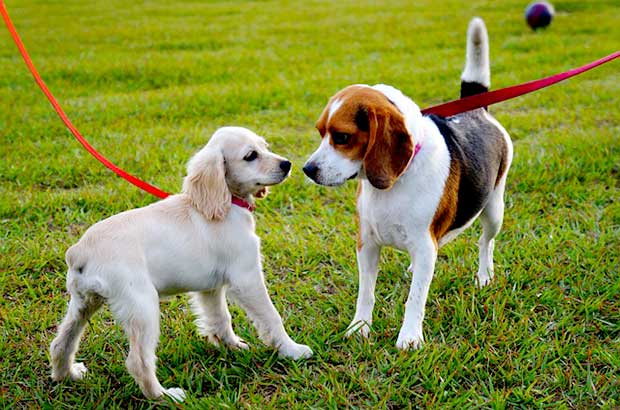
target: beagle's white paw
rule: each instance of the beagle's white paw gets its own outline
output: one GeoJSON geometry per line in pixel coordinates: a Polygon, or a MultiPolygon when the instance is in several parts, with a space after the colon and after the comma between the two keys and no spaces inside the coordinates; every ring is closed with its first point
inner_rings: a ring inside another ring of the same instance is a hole
{"type": "Polygon", "coordinates": [[[424,342],[424,339],[422,333],[410,332],[404,332],[402,330],[397,339],[396,347],[400,350],[405,351],[411,349],[417,349],[421,347],[424,342]]]}
{"type": "Polygon", "coordinates": [[[345,335],[348,338],[355,335],[358,335],[364,338],[368,338],[370,334],[370,323],[367,321],[358,319],[354,319],[349,326],[347,331],[345,335]]]}

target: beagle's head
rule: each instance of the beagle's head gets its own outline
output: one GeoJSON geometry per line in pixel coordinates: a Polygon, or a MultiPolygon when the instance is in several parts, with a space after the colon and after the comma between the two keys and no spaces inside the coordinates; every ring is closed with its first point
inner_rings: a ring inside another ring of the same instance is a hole
{"type": "Polygon", "coordinates": [[[322,138],[321,144],[306,163],[303,169],[306,175],[320,185],[337,186],[359,175],[365,176],[374,187],[380,189],[389,189],[406,169],[412,157],[414,146],[412,138],[407,129],[403,115],[393,103],[381,92],[371,87],[360,85],[352,85],[342,90],[332,97],[316,123],[316,127],[322,138]]]}

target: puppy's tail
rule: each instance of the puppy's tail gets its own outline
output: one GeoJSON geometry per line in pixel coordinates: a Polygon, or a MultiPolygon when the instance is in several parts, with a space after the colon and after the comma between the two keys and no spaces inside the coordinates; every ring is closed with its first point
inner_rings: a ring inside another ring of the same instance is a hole
{"type": "Polygon", "coordinates": [[[100,279],[90,274],[89,269],[90,267],[88,261],[89,259],[87,251],[79,243],[70,247],[65,254],[65,258],[68,268],[66,282],[67,288],[72,295],[75,293],[84,294],[93,293],[102,297],[107,297],[107,292],[104,285],[100,279]]]}
{"type": "Polygon", "coordinates": [[[461,77],[461,98],[485,92],[489,90],[490,84],[489,42],[486,26],[481,18],[476,17],[470,21],[467,33],[467,39],[466,62],[464,70],[461,77]]]}

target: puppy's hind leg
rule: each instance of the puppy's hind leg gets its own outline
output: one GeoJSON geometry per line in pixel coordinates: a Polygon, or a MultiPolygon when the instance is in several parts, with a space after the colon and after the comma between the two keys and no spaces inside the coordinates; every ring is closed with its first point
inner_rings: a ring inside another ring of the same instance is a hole
{"type": "Polygon", "coordinates": [[[149,286],[138,289],[134,288],[122,294],[122,296],[110,301],[110,307],[116,319],[123,327],[129,339],[130,349],[126,359],[126,365],[130,373],[136,381],[144,395],[150,399],[158,398],[165,394],[176,401],[183,401],[185,397],[184,391],[179,388],[164,389],[158,380],[156,374],[156,349],[160,335],[159,316],[159,300],[157,292],[153,287],[149,286]]]}
{"type": "Polygon", "coordinates": [[[221,287],[215,290],[200,292],[194,292],[191,294],[190,305],[196,317],[196,324],[200,335],[207,337],[210,342],[217,346],[222,342],[234,349],[247,349],[248,345],[233,332],[231,317],[226,300],[226,287],[221,287]]]}
{"type": "Polygon", "coordinates": [[[83,378],[87,370],[83,363],[74,363],[75,355],[78,348],[80,339],[88,320],[102,305],[103,299],[97,295],[93,294],[81,295],[74,291],[72,293],[67,312],[65,317],[58,328],[58,334],[52,342],[50,348],[50,354],[52,370],[52,380],[59,381],[68,376],[75,380],[79,380],[83,378]]]}
{"type": "Polygon", "coordinates": [[[477,275],[478,287],[482,288],[488,284],[492,279],[494,275],[494,265],[493,261],[494,243],[494,239],[501,229],[504,213],[504,194],[505,178],[498,185],[492,193],[486,206],[483,210],[480,216],[483,232],[479,240],[479,268],[477,275]]]}

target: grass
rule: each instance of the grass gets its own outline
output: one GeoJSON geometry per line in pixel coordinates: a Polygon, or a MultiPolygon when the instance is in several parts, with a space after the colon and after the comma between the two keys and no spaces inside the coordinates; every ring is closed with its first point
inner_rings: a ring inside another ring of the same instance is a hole
{"type": "MultiPolygon", "coordinates": [[[[525,28],[522,16],[526,1],[431,1],[281,2],[105,2],[9,0],[7,6],[45,80],[80,130],[118,165],[171,192],[179,189],[186,161],[220,125],[244,125],[266,136],[274,149],[294,162],[294,175],[257,206],[256,219],[263,246],[266,279],[273,299],[292,337],[313,347],[316,356],[302,363],[283,360],[257,340],[256,333],[239,309],[233,309],[235,330],[253,345],[249,352],[230,352],[209,346],[196,334],[184,296],[163,303],[158,375],[165,386],[181,386],[190,393],[184,408],[583,408],[620,406],[620,279],[620,85],[619,62],[614,62],[562,84],[494,107],[493,111],[515,140],[515,159],[508,181],[506,219],[496,247],[496,280],[482,291],[475,288],[478,225],[441,250],[428,302],[425,324],[426,345],[420,350],[401,354],[394,346],[410,281],[404,274],[408,257],[389,249],[383,252],[371,340],[343,339],[344,330],[353,316],[357,285],[355,255],[354,182],[341,189],[318,187],[305,180],[299,169],[319,141],[313,125],[329,96],[347,84],[383,82],[397,86],[423,107],[456,97],[464,58],[465,29],[474,14],[485,18],[490,32],[493,87],[507,86],[581,65],[618,49],[620,7],[615,0],[555,0],[558,15],[549,29],[534,34],[525,28]]],[[[93,317],[77,357],[89,366],[88,378],[78,383],[50,382],[47,349],[66,307],[64,251],[94,222],[121,211],[153,202],[154,198],[125,183],[91,158],[70,136],[34,84],[6,31],[0,29],[0,273],[0,408],[151,408],[123,366],[127,342],[107,310],[93,317]]]]}

